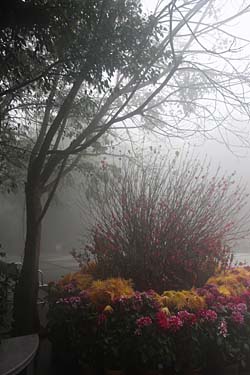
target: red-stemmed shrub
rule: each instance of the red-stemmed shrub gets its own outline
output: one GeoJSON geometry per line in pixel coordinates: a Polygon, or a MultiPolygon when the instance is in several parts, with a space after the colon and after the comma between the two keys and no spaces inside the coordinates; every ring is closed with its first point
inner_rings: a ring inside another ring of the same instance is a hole
{"type": "Polygon", "coordinates": [[[202,285],[218,266],[225,268],[230,264],[232,257],[230,246],[234,241],[243,237],[247,234],[247,216],[244,210],[246,199],[245,188],[240,184],[236,184],[234,180],[234,173],[228,176],[221,176],[219,168],[216,173],[211,174],[210,164],[205,161],[193,160],[187,153],[182,156],[175,155],[171,160],[170,155],[163,157],[159,154],[153,155],[147,163],[137,164],[132,161],[123,162],[120,177],[107,177],[104,186],[97,189],[98,198],[94,202],[94,209],[96,222],[91,232],[91,241],[84,249],[83,260],[94,259],[96,261],[95,276],[100,278],[119,277],[133,280],[135,288],[139,290],[146,290],[151,288],[158,291],[173,289],[189,288],[202,285]]]}

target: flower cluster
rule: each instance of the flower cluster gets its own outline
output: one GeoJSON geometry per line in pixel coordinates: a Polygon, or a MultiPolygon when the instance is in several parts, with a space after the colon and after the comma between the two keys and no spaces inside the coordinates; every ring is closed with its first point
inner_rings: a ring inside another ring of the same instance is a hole
{"type": "Polygon", "coordinates": [[[167,307],[172,310],[177,310],[187,309],[193,311],[197,311],[205,307],[205,300],[202,296],[198,295],[196,291],[194,289],[189,291],[188,290],[176,291],[165,291],[162,295],[160,301],[162,305],[167,307]]]}
{"type": "Polygon", "coordinates": [[[216,321],[218,317],[217,313],[214,311],[210,309],[206,310],[200,310],[198,314],[198,315],[203,321],[212,322],[216,321]]]}
{"type": "MultiPolygon", "coordinates": [[[[102,353],[116,353],[116,364],[119,356],[124,357],[124,353],[120,352],[119,342],[127,342],[127,352],[131,351],[131,358],[136,355],[142,358],[147,358],[148,362],[152,362],[152,353],[157,353],[157,361],[161,358],[180,358],[186,352],[188,347],[197,347],[195,352],[206,350],[202,347],[213,347],[225,358],[240,360],[247,355],[250,342],[250,289],[248,280],[250,280],[250,268],[234,268],[211,279],[201,288],[184,291],[165,291],[160,295],[151,290],[144,292],[135,292],[130,281],[115,278],[92,281],[91,285],[84,290],[80,290],[73,276],[64,279],[65,284],[60,283],[56,284],[57,298],[52,300],[51,305],[50,320],[51,332],[58,331],[58,337],[66,326],[69,331],[74,329],[74,320],[79,332],[79,343],[87,339],[86,346],[91,342],[102,353]],[[223,292],[223,287],[228,285],[228,280],[236,277],[238,283],[243,282],[244,289],[238,286],[232,294],[223,292]],[[197,349],[198,342],[202,342],[203,346],[197,349]],[[226,284],[221,283],[224,279],[226,284]]],[[[73,331],[72,336],[76,335],[73,331]]]]}
{"type": "Polygon", "coordinates": [[[249,265],[244,267],[234,267],[227,270],[217,275],[210,278],[206,283],[213,285],[217,287],[219,293],[226,296],[236,296],[241,295],[249,289],[250,285],[250,269],[249,265]]]}
{"type": "Polygon", "coordinates": [[[136,324],[138,328],[142,328],[146,326],[148,326],[152,324],[152,319],[148,316],[145,317],[143,316],[141,317],[136,320],[136,324]]]}
{"type": "Polygon", "coordinates": [[[96,305],[103,306],[109,304],[116,298],[123,296],[133,296],[134,292],[131,281],[126,280],[118,278],[109,278],[111,279],[93,281],[91,285],[87,290],[87,292],[92,303],[96,305]]]}
{"type": "Polygon", "coordinates": [[[179,319],[180,318],[184,326],[184,324],[190,326],[194,325],[197,321],[197,315],[193,313],[191,313],[185,310],[181,310],[183,311],[179,311],[177,315],[178,315],[179,319]]]}

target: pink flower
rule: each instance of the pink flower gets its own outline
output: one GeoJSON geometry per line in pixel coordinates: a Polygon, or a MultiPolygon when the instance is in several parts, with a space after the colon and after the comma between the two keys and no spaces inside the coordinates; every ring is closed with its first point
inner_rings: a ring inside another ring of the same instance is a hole
{"type": "Polygon", "coordinates": [[[136,322],[136,323],[138,327],[138,328],[142,328],[146,326],[148,326],[152,324],[152,319],[148,316],[144,317],[142,317],[137,319],[136,322]]]}
{"type": "Polygon", "coordinates": [[[73,296],[69,298],[69,302],[72,304],[79,304],[81,301],[80,297],[76,296],[73,296]]]}
{"type": "Polygon", "coordinates": [[[197,319],[196,315],[193,313],[189,313],[188,311],[184,310],[183,311],[179,311],[177,315],[181,320],[184,323],[182,324],[192,325],[196,323],[197,319]]]}
{"type": "Polygon", "coordinates": [[[183,323],[179,316],[173,315],[169,317],[168,318],[164,311],[158,311],[156,314],[156,320],[159,327],[164,330],[169,330],[173,332],[177,332],[183,325],[183,323]]]}
{"type": "Polygon", "coordinates": [[[214,311],[209,309],[207,310],[200,310],[199,313],[199,317],[204,320],[206,321],[213,322],[217,319],[217,313],[214,311]]]}
{"type": "Polygon", "coordinates": [[[223,319],[219,325],[218,327],[218,331],[219,335],[223,336],[225,338],[227,336],[228,332],[227,326],[227,322],[223,319]]]}
{"type": "Polygon", "coordinates": [[[244,323],[244,316],[238,311],[233,311],[231,317],[234,323],[235,323],[239,325],[245,324],[244,323]]]}
{"type": "Polygon", "coordinates": [[[63,286],[65,287],[63,287],[65,291],[70,292],[74,291],[76,289],[76,285],[77,285],[75,280],[71,280],[71,282],[65,285],[63,286]]]}
{"type": "Polygon", "coordinates": [[[183,325],[183,323],[181,319],[177,316],[171,316],[169,319],[169,329],[174,332],[177,332],[183,325]]]}
{"type": "Polygon", "coordinates": [[[244,303],[239,303],[238,305],[237,303],[236,310],[242,314],[246,313],[247,311],[247,305],[244,303]]]}

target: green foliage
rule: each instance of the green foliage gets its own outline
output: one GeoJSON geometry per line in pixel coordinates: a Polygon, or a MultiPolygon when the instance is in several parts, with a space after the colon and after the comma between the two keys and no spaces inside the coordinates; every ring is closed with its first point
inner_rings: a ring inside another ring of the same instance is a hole
{"type": "MultiPolygon", "coordinates": [[[[109,86],[109,78],[117,68],[124,67],[129,71],[134,68],[129,65],[129,59],[136,46],[140,45],[153,21],[143,17],[140,3],[136,0],[114,0],[110,1],[88,0],[52,0],[48,3],[44,0],[18,1],[12,2],[3,1],[1,5],[1,34],[0,63],[3,68],[0,76],[1,88],[0,95],[7,91],[16,92],[18,88],[28,86],[32,88],[29,84],[32,80],[45,90],[49,89],[56,67],[59,65],[65,80],[72,81],[80,72],[84,71],[86,82],[97,85],[100,90],[109,86]],[[107,74],[104,79],[103,72],[107,74]]],[[[145,63],[146,47],[145,54],[140,59],[140,64],[145,63]]]]}

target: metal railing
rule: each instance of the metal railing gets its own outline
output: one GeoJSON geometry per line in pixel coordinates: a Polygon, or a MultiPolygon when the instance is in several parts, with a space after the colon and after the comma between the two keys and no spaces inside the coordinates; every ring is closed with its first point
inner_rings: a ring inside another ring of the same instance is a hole
{"type": "MultiPolygon", "coordinates": [[[[38,276],[39,288],[45,288],[48,286],[45,282],[44,284],[44,274],[42,270],[40,269],[38,269],[38,276]]],[[[13,263],[18,267],[19,271],[21,269],[22,263],[23,262],[17,262],[13,263]]]]}

